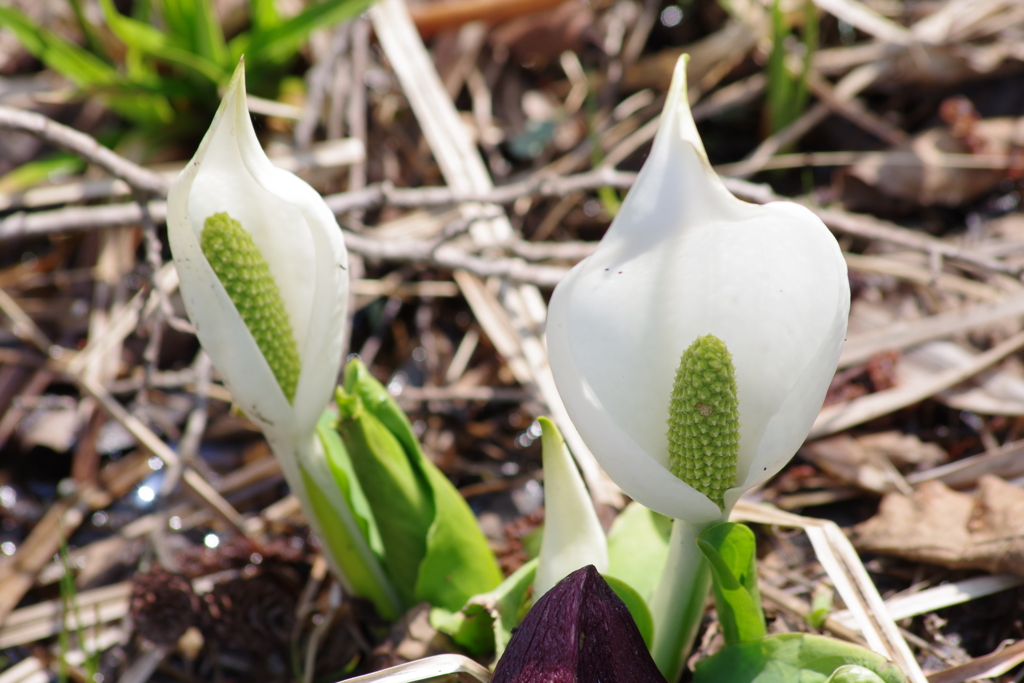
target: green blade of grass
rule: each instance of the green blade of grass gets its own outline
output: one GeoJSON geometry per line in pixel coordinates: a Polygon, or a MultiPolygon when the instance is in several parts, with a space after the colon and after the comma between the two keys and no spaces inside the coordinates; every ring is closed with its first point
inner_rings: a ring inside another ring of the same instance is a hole
{"type": "Polygon", "coordinates": [[[344,20],[361,12],[371,4],[372,0],[326,0],[309,7],[301,13],[268,30],[258,30],[237,36],[228,45],[232,60],[237,60],[244,53],[246,57],[247,67],[251,68],[260,64],[280,64],[294,57],[301,45],[313,30],[344,20]]]}
{"type": "Polygon", "coordinates": [[[68,175],[82,171],[85,167],[85,162],[79,157],[73,154],[65,152],[59,152],[51,156],[26,163],[0,176],[0,192],[9,193],[24,191],[56,176],[68,175]]]}
{"type": "Polygon", "coordinates": [[[225,71],[221,65],[173,44],[171,37],[153,27],[120,14],[114,6],[112,0],[99,0],[105,19],[112,32],[127,46],[144,54],[184,68],[205,79],[218,84],[226,80],[230,75],[230,71],[225,71]]]}
{"type": "Polygon", "coordinates": [[[278,26],[281,22],[281,18],[277,10],[276,4],[274,0],[251,0],[250,5],[250,15],[254,30],[258,33],[266,32],[278,26]]]}
{"type": "Polygon", "coordinates": [[[86,50],[39,25],[15,8],[0,5],[0,26],[10,29],[25,48],[48,67],[62,74],[78,86],[84,88],[117,84],[120,79],[118,71],[86,50]]]}
{"type": "Polygon", "coordinates": [[[48,67],[63,75],[78,87],[101,96],[105,104],[127,118],[136,122],[149,124],[169,121],[174,116],[169,104],[161,95],[147,92],[140,93],[137,86],[126,81],[116,69],[86,50],[39,25],[16,9],[0,5],[0,27],[9,28],[25,48],[48,67]]]}
{"type": "Polygon", "coordinates": [[[196,53],[211,62],[217,64],[229,74],[234,65],[229,58],[225,38],[218,18],[209,0],[192,0],[195,7],[193,14],[194,20],[192,38],[192,43],[196,53]]]}

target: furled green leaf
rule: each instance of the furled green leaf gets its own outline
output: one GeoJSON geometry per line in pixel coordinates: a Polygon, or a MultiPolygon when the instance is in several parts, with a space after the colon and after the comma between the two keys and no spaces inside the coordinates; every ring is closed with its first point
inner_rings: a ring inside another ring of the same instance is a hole
{"type": "Polygon", "coordinates": [[[608,535],[609,566],[606,576],[616,578],[630,585],[645,601],[649,602],[663,570],[668,554],[668,544],[672,523],[671,519],[652,511],[638,503],[632,501],[614,521],[608,535]]]}
{"type": "Polygon", "coordinates": [[[377,523],[384,551],[384,566],[407,609],[416,603],[415,590],[421,562],[426,554],[427,536],[434,520],[435,508],[426,481],[414,467],[399,441],[364,404],[358,395],[346,394],[339,387],[337,399],[340,412],[337,428],[377,523]]]}
{"type": "Polygon", "coordinates": [[[535,558],[525,564],[499,584],[494,590],[471,597],[461,610],[453,612],[439,608],[431,612],[431,622],[434,627],[452,636],[455,642],[475,656],[482,656],[493,652],[499,658],[511,637],[513,629],[519,624],[528,610],[527,597],[534,580],[539,560],[535,558]]]}
{"type": "MultiPolygon", "coordinates": [[[[343,524],[323,523],[322,529],[324,545],[334,551],[342,573],[355,593],[372,601],[380,615],[387,619],[394,619],[399,616],[398,611],[392,607],[379,583],[368,570],[356,548],[354,541],[343,524]]],[[[325,520],[336,520],[336,510],[324,492],[319,489],[315,478],[300,466],[303,482],[310,502],[318,519],[325,520]]]]}
{"type": "Polygon", "coordinates": [[[363,535],[367,540],[374,553],[379,557],[383,555],[383,543],[369,504],[357,478],[349,455],[337,432],[337,414],[328,408],[321,416],[317,425],[317,433],[323,445],[327,461],[334,478],[334,482],[346,500],[363,535]]]}
{"type": "Polygon", "coordinates": [[[384,547],[385,567],[408,606],[423,600],[452,611],[461,608],[471,596],[489,591],[500,583],[502,574],[469,506],[451,483],[423,453],[407,417],[381,384],[373,378],[360,361],[353,359],[346,368],[344,387],[338,391],[339,418],[338,427],[379,528],[384,547]]]}
{"type": "MultiPolygon", "coordinates": [[[[789,633],[767,637],[752,641],[727,645],[716,654],[697,663],[694,673],[693,683],[825,683],[841,666],[854,665],[869,670],[884,683],[905,683],[905,677],[894,665],[881,656],[864,648],[837,640],[816,635],[789,633]]],[[[838,678],[831,683],[868,683],[871,678],[838,678]]],[[[855,675],[856,671],[847,670],[842,676],[855,675]]]]}
{"type": "Polygon", "coordinates": [[[727,522],[710,527],[700,534],[697,543],[700,550],[708,560],[712,574],[712,585],[719,621],[727,644],[733,644],[762,638],[765,634],[765,623],[757,583],[755,538],[750,529],[744,525],[727,522]]]}
{"type": "Polygon", "coordinates": [[[380,615],[388,619],[398,618],[400,611],[398,598],[381,567],[382,543],[368,504],[353,474],[353,470],[344,445],[335,430],[336,416],[332,411],[324,411],[317,423],[317,438],[322,449],[322,459],[315,452],[299,463],[304,489],[318,521],[318,531],[325,536],[323,541],[349,586],[356,594],[372,601],[380,615]]]}

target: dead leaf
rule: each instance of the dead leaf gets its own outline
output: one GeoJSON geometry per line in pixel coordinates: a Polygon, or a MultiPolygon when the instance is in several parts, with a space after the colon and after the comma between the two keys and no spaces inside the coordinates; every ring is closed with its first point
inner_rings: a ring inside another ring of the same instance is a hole
{"type": "Polygon", "coordinates": [[[929,469],[947,461],[949,455],[937,444],[922,441],[915,435],[893,430],[863,436],[856,439],[857,443],[862,447],[871,450],[876,450],[883,455],[894,465],[899,468],[906,467],[911,467],[918,470],[929,469]]]}
{"type": "Polygon", "coordinates": [[[854,528],[853,542],[858,549],[896,556],[909,560],[937,564],[953,569],[982,569],[993,573],[1008,572],[1024,575],[1024,490],[997,477],[986,475],[979,479],[977,491],[974,495],[954,491],[938,481],[925,482],[910,496],[895,493],[884,496],[877,515],[854,528]]]}
{"type": "Polygon", "coordinates": [[[801,455],[844,484],[852,484],[865,490],[881,493],[899,490],[890,474],[892,468],[877,451],[864,448],[851,436],[844,434],[831,438],[825,439],[808,444],[801,450],[801,455]]]}
{"type": "Polygon", "coordinates": [[[79,415],[75,405],[63,405],[35,410],[23,420],[18,429],[23,447],[27,449],[36,446],[44,446],[60,454],[69,451],[74,444],[79,432],[79,415]]]}
{"type": "Polygon", "coordinates": [[[994,189],[1008,174],[1007,169],[977,168],[958,168],[947,165],[942,158],[944,154],[970,154],[1005,155],[1009,164],[1013,155],[1024,143],[1024,119],[1004,117],[973,121],[968,134],[944,126],[930,129],[915,136],[906,150],[911,155],[895,154],[890,157],[873,157],[858,163],[846,170],[843,176],[843,192],[853,201],[858,200],[856,182],[848,183],[852,178],[869,186],[888,197],[925,206],[937,205],[956,206],[969,202],[994,189]]]}
{"type": "MultiPolygon", "coordinates": [[[[1004,176],[1004,172],[988,169],[947,168],[939,159],[932,159],[938,154],[968,154],[969,150],[964,142],[956,138],[947,129],[930,129],[912,139],[909,151],[914,155],[909,160],[901,157],[892,162],[886,158],[870,158],[851,167],[846,173],[846,179],[853,178],[862,182],[889,197],[926,206],[937,204],[949,206],[957,206],[986,192],[996,185],[1004,176]]],[[[847,193],[844,181],[844,196],[847,193]]]]}
{"type": "Polygon", "coordinates": [[[907,486],[893,466],[913,465],[921,468],[932,467],[946,460],[947,454],[935,444],[921,442],[917,437],[896,431],[891,431],[855,438],[846,434],[809,443],[801,451],[801,455],[844,484],[851,484],[860,488],[878,493],[885,493],[900,490],[907,486]]]}

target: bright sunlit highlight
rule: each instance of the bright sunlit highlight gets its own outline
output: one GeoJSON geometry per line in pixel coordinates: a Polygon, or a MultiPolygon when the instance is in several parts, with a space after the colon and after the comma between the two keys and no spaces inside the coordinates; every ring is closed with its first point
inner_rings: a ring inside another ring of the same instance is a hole
{"type": "Polygon", "coordinates": [[[660,16],[660,20],[663,25],[670,28],[678,25],[682,21],[683,13],[680,7],[673,5],[663,10],[660,16]]]}
{"type": "Polygon", "coordinates": [[[0,506],[7,508],[13,508],[17,501],[17,493],[12,487],[5,485],[0,487],[0,506]]]}
{"type": "Polygon", "coordinates": [[[155,490],[151,487],[147,485],[144,485],[139,487],[136,494],[139,500],[149,503],[155,500],[156,494],[155,490]]]}
{"type": "Polygon", "coordinates": [[[220,543],[220,539],[216,534],[210,533],[205,536],[204,541],[205,546],[211,549],[217,548],[220,543]]]}

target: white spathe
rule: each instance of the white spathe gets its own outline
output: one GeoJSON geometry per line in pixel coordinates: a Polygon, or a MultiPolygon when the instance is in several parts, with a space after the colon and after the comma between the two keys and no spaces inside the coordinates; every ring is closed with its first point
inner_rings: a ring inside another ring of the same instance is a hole
{"type": "Polygon", "coordinates": [[[184,302],[199,339],[240,407],[272,440],[285,445],[307,440],[314,431],[316,422],[333,393],[340,364],[348,295],[347,253],[337,221],[319,194],[298,176],[273,166],[259,145],[246,104],[244,65],[239,63],[213,121],[192,160],[173,183],[168,199],[168,233],[184,302]],[[258,346],[202,252],[200,240],[206,218],[225,211],[249,233],[270,267],[288,314],[302,365],[293,403],[289,403],[258,346]]]}
{"type": "Polygon", "coordinates": [[[588,565],[594,565],[600,574],[607,572],[609,561],[606,537],[582,478],[556,426],[548,418],[540,417],[539,421],[542,428],[542,450],[545,497],[545,520],[537,570],[534,581],[534,602],[569,574],[588,565]]]}
{"type": "Polygon", "coordinates": [[[785,201],[758,206],[735,198],[710,167],[687,102],[684,56],[677,65],[659,129],[646,163],[595,253],[578,264],[558,286],[551,299],[546,337],[556,384],[574,424],[607,473],[629,496],[657,512],[693,523],[707,523],[724,516],[715,503],[671,474],[668,468],[667,431],[668,405],[680,356],[698,336],[712,334],[724,341],[733,357],[738,385],[740,438],[736,485],[725,494],[725,515],[744,491],[776,474],[798,449],[819,411],[835,370],[846,330],[850,295],[845,263],[837,242],[822,222],[806,208],[785,201]]]}

